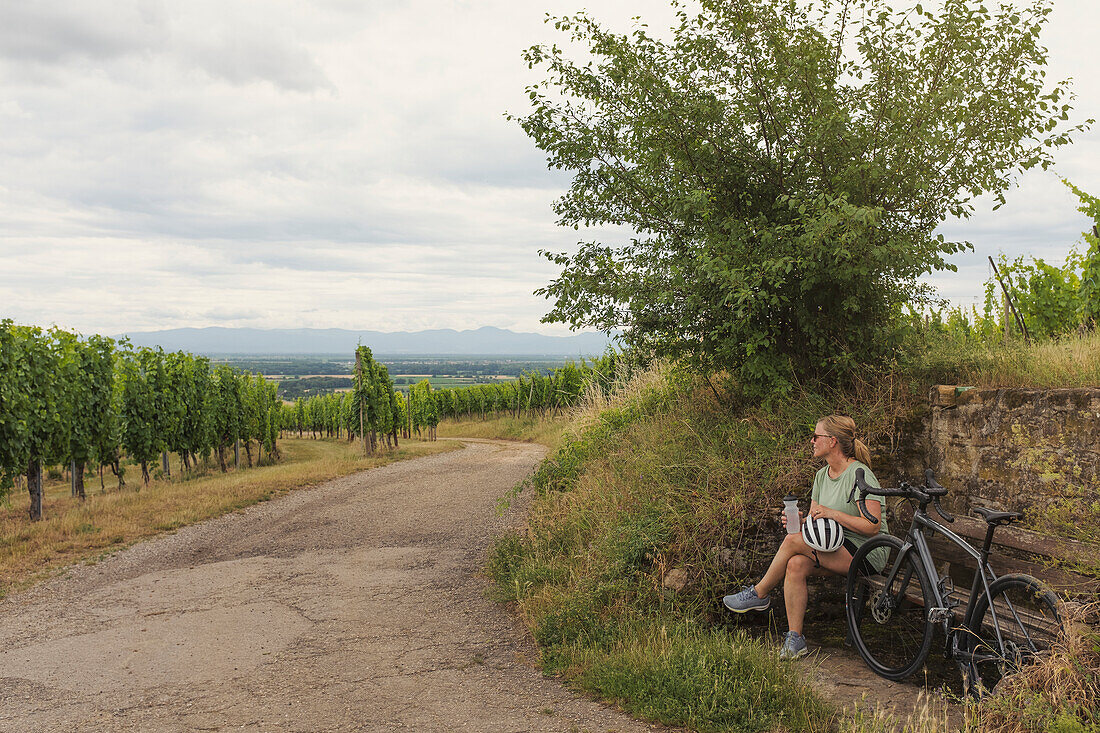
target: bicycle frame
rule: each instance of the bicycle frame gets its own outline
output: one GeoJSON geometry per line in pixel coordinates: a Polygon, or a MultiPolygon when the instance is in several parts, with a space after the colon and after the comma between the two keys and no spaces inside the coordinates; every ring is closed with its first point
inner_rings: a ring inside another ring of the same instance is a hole
{"type": "MultiPolygon", "coordinates": [[[[993,654],[975,654],[952,646],[956,629],[952,629],[953,607],[948,606],[941,590],[941,578],[935,566],[923,528],[942,534],[974,559],[977,566],[961,628],[969,629],[980,588],[983,594],[990,599],[989,586],[998,578],[988,564],[989,547],[984,547],[982,551],[977,550],[957,534],[928,517],[926,513],[918,509],[914,514],[913,521],[902,547],[886,578],[885,588],[890,588],[909,553],[916,551],[920,563],[925,569],[931,581],[935,607],[927,609],[929,622],[942,624],[946,639],[945,655],[970,663],[996,658],[993,654]]],[[[994,632],[999,643],[1003,643],[996,612],[990,603],[994,632]]],[[[907,577],[900,587],[903,594],[911,578],[907,577]]],[[[1009,608],[1015,616],[1015,609],[1009,608]]]]}

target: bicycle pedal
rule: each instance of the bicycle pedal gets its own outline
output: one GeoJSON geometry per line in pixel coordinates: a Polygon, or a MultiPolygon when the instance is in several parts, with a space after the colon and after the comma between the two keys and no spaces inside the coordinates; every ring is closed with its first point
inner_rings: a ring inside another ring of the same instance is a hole
{"type": "Polygon", "coordinates": [[[927,617],[929,622],[933,623],[937,623],[949,620],[954,617],[952,605],[947,607],[932,607],[928,609],[927,617]]]}

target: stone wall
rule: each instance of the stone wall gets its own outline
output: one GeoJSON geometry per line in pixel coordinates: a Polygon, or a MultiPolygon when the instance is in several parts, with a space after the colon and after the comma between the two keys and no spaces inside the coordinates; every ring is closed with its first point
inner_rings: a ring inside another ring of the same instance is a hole
{"type": "Polygon", "coordinates": [[[905,449],[892,451],[897,473],[916,479],[925,467],[932,468],[938,481],[951,489],[946,506],[962,513],[974,505],[1026,513],[1026,524],[1045,529],[1045,518],[1062,525],[1078,510],[1092,522],[1100,510],[1100,388],[1040,389],[933,386],[927,408],[910,423],[905,449]]]}

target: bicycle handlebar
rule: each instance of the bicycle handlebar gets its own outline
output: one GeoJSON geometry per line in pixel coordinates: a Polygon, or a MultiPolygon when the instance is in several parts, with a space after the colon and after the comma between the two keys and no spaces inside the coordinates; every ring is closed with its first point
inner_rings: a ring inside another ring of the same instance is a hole
{"type": "Polygon", "coordinates": [[[885,493],[897,490],[888,490],[876,489],[865,482],[865,472],[863,468],[857,468],[853,489],[849,496],[849,502],[857,487],[860,492],[860,497],[857,503],[860,512],[866,519],[874,524],[879,524],[880,520],[869,513],[866,508],[866,497],[874,489],[884,496],[892,494],[885,493]]]}
{"type": "Polygon", "coordinates": [[[933,505],[938,514],[948,523],[953,523],[955,518],[940,505],[939,497],[947,494],[947,489],[936,482],[934,476],[932,469],[926,469],[925,473],[927,493],[931,496],[933,505]]]}
{"type": "Polygon", "coordinates": [[[878,524],[880,520],[869,513],[866,508],[866,498],[869,493],[885,497],[890,496],[897,496],[917,499],[923,506],[931,502],[939,515],[946,521],[950,523],[954,521],[954,517],[940,506],[939,498],[947,493],[948,489],[937,483],[931,469],[925,470],[926,486],[918,488],[903,481],[897,488],[889,488],[873,487],[866,482],[864,468],[857,468],[854,485],[849,495],[849,502],[853,499],[857,488],[860,494],[857,505],[862,515],[874,524],[878,524]]]}

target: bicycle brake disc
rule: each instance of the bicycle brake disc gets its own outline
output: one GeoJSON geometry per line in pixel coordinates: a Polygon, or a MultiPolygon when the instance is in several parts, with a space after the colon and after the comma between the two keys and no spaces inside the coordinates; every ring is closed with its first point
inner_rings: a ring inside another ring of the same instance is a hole
{"type": "Polygon", "coordinates": [[[874,620],[880,625],[888,622],[892,616],[895,605],[892,597],[884,590],[880,590],[875,594],[870,605],[870,609],[874,620]]]}

